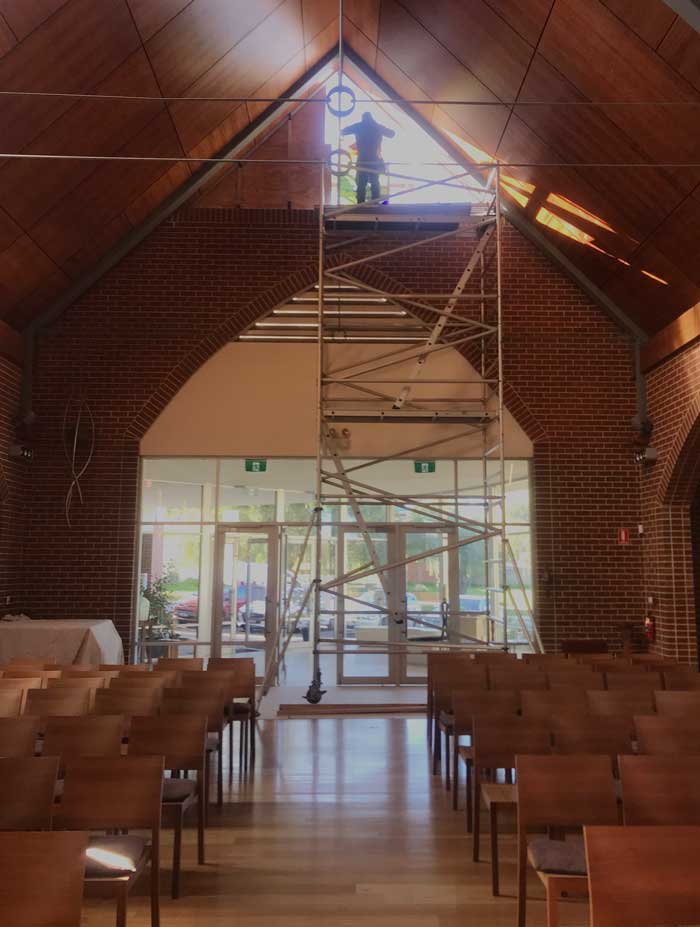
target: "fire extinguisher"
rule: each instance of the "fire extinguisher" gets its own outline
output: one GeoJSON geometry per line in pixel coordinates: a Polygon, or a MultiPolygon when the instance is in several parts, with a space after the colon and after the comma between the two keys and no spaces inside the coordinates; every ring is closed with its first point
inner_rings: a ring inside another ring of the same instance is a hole
{"type": "Polygon", "coordinates": [[[646,639],[652,644],[655,640],[656,631],[655,624],[655,620],[653,616],[649,614],[647,614],[644,620],[644,634],[646,639]]]}

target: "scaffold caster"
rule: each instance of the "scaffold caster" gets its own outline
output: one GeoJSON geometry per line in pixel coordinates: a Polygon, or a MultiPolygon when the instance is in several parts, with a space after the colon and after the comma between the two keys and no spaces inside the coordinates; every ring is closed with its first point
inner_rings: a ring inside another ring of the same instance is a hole
{"type": "Polygon", "coordinates": [[[321,702],[322,698],[326,693],[326,690],[322,690],[321,685],[321,675],[319,671],[317,676],[312,681],[305,696],[302,697],[310,704],[317,704],[321,702]]]}

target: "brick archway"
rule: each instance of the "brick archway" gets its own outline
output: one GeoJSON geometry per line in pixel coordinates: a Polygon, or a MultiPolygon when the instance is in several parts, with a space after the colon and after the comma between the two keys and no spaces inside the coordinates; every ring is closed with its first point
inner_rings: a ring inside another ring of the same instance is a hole
{"type": "Polygon", "coordinates": [[[678,427],[674,440],[668,451],[658,487],[658,500],[660,504],[667,505],[691,504],[700,484],[700,397],[696,397],[688,406],[678,427]]]}

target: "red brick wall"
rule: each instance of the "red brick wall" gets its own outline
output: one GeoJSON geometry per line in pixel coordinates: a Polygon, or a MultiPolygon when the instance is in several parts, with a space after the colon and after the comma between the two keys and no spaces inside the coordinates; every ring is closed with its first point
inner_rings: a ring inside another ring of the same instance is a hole
{"type": "MultiPolygon", "coordinates": [[[[47,617],[100,616],[113,618],[122,634],[128,638],[131,614],[139,438],[187,378],[246,323],[316,279],[316,218],[314,212],[191,210],[167,222],[86,295],[39,342],[34,401],[37,417],[37,458],[33,466],[28,541],[23,568],[29,608],[47,617]],[[74,507],[72,530],[65,523],[63,506],[70,479],[61,447],[62,414],[71,395],[87,398],[95,418],[97,439],[94,461],[82,481],[85,505],[74,507]]],[[[546,581],[538,582],[537,597],[543,638],[550,647],[564,636],[605,635],[616,641],[619,621],[641,617],[642,610],[641,548],[634,535],[630,547],[617,547],[617,527],[633,527],[639,520],[637,482],[629,422],[636,408],[627,339],[552,264],[509,227],[504,238],[507,399],[510,408],[536,444],[533,468],[537,567],[546,581]]],[[[473,239],[446,240],[384,259],[362,275],[399,288],[447,289],[454,285],[474,244],[473,239]]]]}
{"type": "Polygon", "coordinates": [[[24,511],[27,495],[27,478],[32,464],[8,457],[9,446],[17,442],[15,434],[15,418],[18,411],[21,376],[20,369],[10,361],[0,358],[0,614],[20,608],[22,603],[18,583],[20,562],[24,537],[23,525],[24,511]]]}
{"type": "Polygon", "coordinates": [[[700,345],[694,345],[650,371],[646,376],[650,418],[654,425],[651,444],[660,454],[657,462],[642,469],[641,496],[646,534],[644,542],[646,593],[654,598],[653,611],[657,626],[656,649],[663,654],[690,661],[697,660],[697,608],[695,563],[700,555],[697,546],[697,531],[691,532],[691,510],[700,484],[700,345]]]}

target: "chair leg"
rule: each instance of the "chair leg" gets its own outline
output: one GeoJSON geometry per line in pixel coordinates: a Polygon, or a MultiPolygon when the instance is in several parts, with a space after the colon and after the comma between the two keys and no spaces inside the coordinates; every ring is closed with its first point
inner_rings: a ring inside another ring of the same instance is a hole
{"type": "Polygon", "coordinates": [[[256,753],[256,725],[254,712],[255,710],[253,705],[251,708],[251,716],[249,721],[250,743],[250,765],[251,769],[255,765],[256,753]]]}
{"type": "Polygon", "coordinates": [[[480,840],[480,785],[478,772],[472,769],[473,777],[473,862],[479,862],[480,840]]]}
{"type": "Polygon", "coordinates": [[[238,722],[239,724],[239,775],[242,773],[244,761],[244,732],[246,737],[247,735],[244,730],[245,721],[242,720],[238,722]]]}
{"type": "Polygon", "coordinates": [[[159,904],[160,880],[159,849],[157,845],[151,847],[151,859],[150,863],[151,869],[151,927],[160,927],[160,908],[159,904]]]}
{"type": "Polygon", "coordinates": [[[471,761],[467,759],[465,766],[465,791],[466,813],[466,824],[468,833],[472,833],[473,825],[472,793],[471,770],[471,761]]]}
{"type": "Polygon", "coordinates": [[[234,739],[234,723],[232,715],[229,720],[229,786],[231,786],[233,782],[233,765],[234,749],[233,745],[234,739]]]}
{"type": "Polygon", "coordinates": [[[217,779],[217,804],[220,808],[223,804],[223,750],[224,746],[223,741],[223,732],[221,729],[219,732],[217,756],[217,770],[218,774],[217,779]]]}
{"type": "Polygon", "coordinates": [[[546,886],[546,903],[547,927],[559,927],[559,892],[550,888],[549,883],[546,886]]]}
{"type": "Polygon", "coordinates": [[[526,841],[523,835],[519,833],[518,838],[517,880],[518,884],[517,911],[517,923],[518,927],[525,927],[526,923],[526,901],[527,879],[527,850],[526,841]]]}
{"type": "Polygon", "coordinates": [[[184,812],[181,807],[176,809],[176,816],[174,825],[172,870],[171,877],[171,897],[175,899],[179,898],[180,890],[181,850],[182,842],[182,836],[184,812]]]}
{"type": "Polygon", "coordinates": [[[491,852],[492,896],[499,896],[499,858],[498,835],[498,808],[495,803],[491,803],[490,808],[490,832],[491,852]]]}
{"type": "Polygon", "coordinates": [[[459,738],[456,732],[454,736],[453,755],[452,780],[452,805],[454,811],[459,809],[458,787],[459,783],[459,738]]]}
{"type": "Polygon", "coordinates": [[[198,839],[198,865],[205,865],[205,835],[206,807],[205,792],[201,778],[198,780],[198,804],[197,817],[198,839]]]}
{"type": "Polygon", "coordinates": [[[439,768],[442,750],[441,745],[441,734],[438,721],[435,720],[433,732],[433,759],[432,774],[437,775],[439,768]]]}
{"type": "Polygon", "coordinates": [[[205,754],[204,794],[205,812],[205,825],[209,825],[209,812],[210,790],[211,764],[210,754],[207,750],[205,754]]]}
{"type": "Polygon", "coordinates": [[[116,897],[116,927],[126,927],[127,921],[128,890],[123,886],[122,888],[118,889],[116,897]]]}
{"type": "Polygon", "coordinates": [[[449,791],[451,787],[451,760],[450,756],[451,744],[451,734],[447,729],[445,732],[445,788],[449,791]]]}

